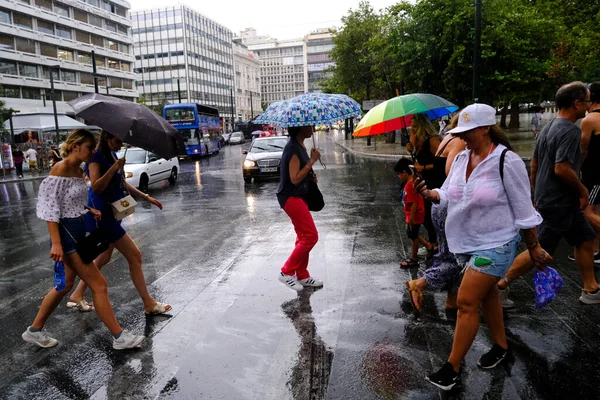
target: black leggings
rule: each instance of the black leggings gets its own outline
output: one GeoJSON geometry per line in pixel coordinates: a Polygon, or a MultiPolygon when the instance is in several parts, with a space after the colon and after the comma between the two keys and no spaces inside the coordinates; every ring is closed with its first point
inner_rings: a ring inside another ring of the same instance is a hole
{"type": "Polygon", "coordinates": [[[427,231],[428,235],[428,241],[431,243],[437,243],[437,235],[434,228],[431,215],[432,209],[432,204],[429,200],[424,200],[425,212],[425,216],[423,225],[427,231]]]}
{"type": "Polygon", "coordinates": [[[18,177],[23,175],[23,168],[22,163],[15,163],[15,165],[18,177]]]}

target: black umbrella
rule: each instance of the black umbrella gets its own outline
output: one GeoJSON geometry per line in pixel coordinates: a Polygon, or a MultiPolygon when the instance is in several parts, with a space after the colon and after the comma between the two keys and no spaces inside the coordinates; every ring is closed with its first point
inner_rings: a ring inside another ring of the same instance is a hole
{"type": "Polygon", "coordinates": [[[68,102],[78,117],[82,118],[90,125],[96,125],[128,144],[151,151],[161,157],[167,159],[180,155],[187,154],[182,134],[164,119],[143,105],[113,97],[97,94],[88,94],[68,102]]]}

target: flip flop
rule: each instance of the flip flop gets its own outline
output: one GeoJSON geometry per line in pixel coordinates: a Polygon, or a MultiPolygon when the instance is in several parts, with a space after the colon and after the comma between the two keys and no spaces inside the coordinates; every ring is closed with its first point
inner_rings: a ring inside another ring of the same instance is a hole
{"type": "Polygon", "coordinates": [[[408,258],[400,263],[400,266],[404,268],[418,267],[419,265],[418,260],[417,260],[413,258],[408,258]]]}
{"type": "Polygon", "coordinates": [[[416,318],[420,317],[421,309],[421,305],[423,298],[423,291],[418,289],[414,281],[406,281],[405,286],[407,287],[411,304],[416,318]],[[416,300],[413,295],[416,294],[416,300]],[[411,283],[412,282],[412,286],[411,283]]]}
{"type": "Polygon", "coordinates": [[[67,307],[76,309],[82,312],[89,312],[94,310],[94,309],[93,305],[91,305],[84,299],[78,302],[67,301],[66,305],[67,307]]]}
{"type": "Polygon", "coordinates": [[[146,316],[147,315],[157,315],[164,314],[172,309],[172,306],[170,305],[157,302],[151,311],[145,311],[146,316]]]}

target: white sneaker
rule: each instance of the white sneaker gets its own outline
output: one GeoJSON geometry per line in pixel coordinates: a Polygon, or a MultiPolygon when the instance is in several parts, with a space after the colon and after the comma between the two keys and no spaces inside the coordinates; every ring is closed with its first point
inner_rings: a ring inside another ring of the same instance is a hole
{"type": "Polygon", "coordinates": [[[297,282],[304,287],[321,287],[323,286],[323,282],[313,277],[310,277],[305,279],[299,280],[297,282]]]}
{"type": "Polygon", "coordinates": [[[279,277],[279,281],[283,283],[290,288],[296,291],[300,291],[304,288],[303,287],[298,281],[295,275],[289,276],[291,275],[286,275],[281,272],[279,277]]]}
{"type": "Polygon", "coordinates": [[[428,255],[428,251],[426,247],[420,247],[418,250],[417,256],[422,257],[424,257],[428,255]]]}
{"type": "Polygon", "coordinates": [[[48,348],[56,346],[59,342],[57,340],[51,337],[44,331],[31,332],[29,326],[26,331],[22,334],[22,338],[27,342],[35,344],[43,348],[48,348]]]}
{"type": "Polygon", "coordinates": [[[503,290],[499,288],[499,299],[502,305],[502,308],[507,309],[511,309],[515,307],[514,301],[513,301],[508,298],[509,292],[509,288],[507,287],[503,290]]]}
{"type": "Polygon", "coordinates": [[[131,332],[127,330],[123,330],[118,340],[113,338],[113,349],[118,350],[129,349],[133,348],[138,347],[145,338],[145,336],[141,335],[136,335],[131,332]]]}
{"type": "Polygon", "coordinates": [[[593,293],[587,293],[583,291],[579,299],[579,301],[585,304],[599,304],[600,302],[600,291],[597,292],[592,294],[593,293]]]}

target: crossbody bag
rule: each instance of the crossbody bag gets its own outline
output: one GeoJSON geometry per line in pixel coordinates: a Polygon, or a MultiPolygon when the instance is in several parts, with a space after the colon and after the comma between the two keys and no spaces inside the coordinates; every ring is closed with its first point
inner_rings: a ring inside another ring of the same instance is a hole
{"type": "MultiPolygon", "coordinates": [[[[125,180],[124,171],[121,171],[121,180],[124,188],[127,193],[125,197],[111,203],[111,207],[113,212],[114,218],[119,221],[130,215],[134,213],[137,203],[128,190],[127,185],[125,180]]],[[[112,152],[111,153],[116,163],[117,160],[112,152]]]]}

